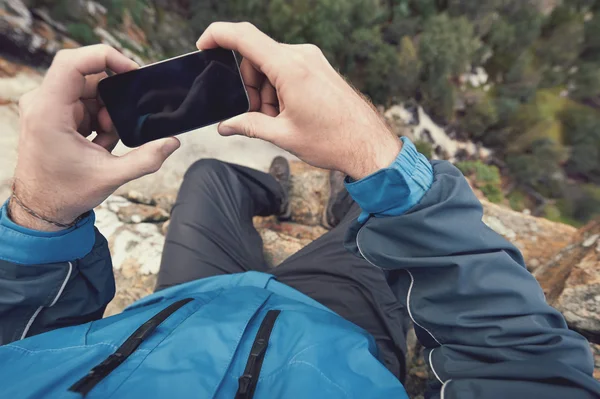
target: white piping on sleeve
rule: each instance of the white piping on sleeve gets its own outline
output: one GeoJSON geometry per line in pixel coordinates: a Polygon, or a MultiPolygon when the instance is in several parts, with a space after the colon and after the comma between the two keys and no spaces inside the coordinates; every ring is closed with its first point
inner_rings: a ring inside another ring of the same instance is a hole
{"type": "Polygon", "coordinates": [[[445,390],[447,386],[452,380],[450,379],[443,383],[441,390],[441,394],[440,399],[444,399],[445,397],[445,390]]]}
{"type": "Polygon", "coordinates": [[[442,345],[432,333],[427,329],[417,322],[413,316],[410,305],[410,297],[415,281],[415,280],[411,272],[407,269],[405,269],[406,271],[409,275],[411,279],[411,283],[407,294],[407,309],[410,317],[414,324],[426,331],[440,346],[442,345]]]}
{"type": "Polygon", "coordinates": [[[24,339],[25,338],[35,319],[36,319],[40,312],[43,308],[43,306],[39,306],[41,307],[38,307],[32,316],[29,320],[20,338],[20,340],[24,339]]]}
{"type": "MultiPolygon", "coordinates": [[[[65,288],[72,273],[73,266],[71,262],[68,262],[69,267],[65,278],[55,297],[48,307],[51,307],[55,305],[61,296],[65,288]]],[[[29,320],[21,336],[20,340],[25,339],[33,323],[41,311],[45,307],[40,305],[36,310],[32,316],[29,320]]]]}
{"type": "MultiPolygon", "coordinates": [[[[404,269],[409,275],[411,279],[410,286],[407,295],[407,309],[410,317],[413,323],[428,333],[435,341],[438,345],[442,345],[432,333],[427,329],[417,322],[413,316],[410,305],[410,295],[411,295],[415,280],[412,274],[408,269],[404,269]]],[[[364,254],[360,246],[358,238],[360,233],[362,229],[357,232],[356,242],[359,252],[364,259],[372,265],[381,269],[383,269],[376,265],[369,260],[364,254]]]]}
{"type": "Polygon", "coordinates": [[[72,273],[73,266],[71,262],[68,262],[69,268],[66,276],[57,294],[52,302],[48,307],[50,307],[54,306],[62,294],[72,273]]]}
{"type": "Polygon", "coordinates": [[[430,368],[432,369],[433,373],[440,383],[444,384],[444,382],[440,377],[436,371],[433,365],[432,357],[433,351],[434,353],[435,348],[430,351],[428,359],[429,361],[430,368]]]}

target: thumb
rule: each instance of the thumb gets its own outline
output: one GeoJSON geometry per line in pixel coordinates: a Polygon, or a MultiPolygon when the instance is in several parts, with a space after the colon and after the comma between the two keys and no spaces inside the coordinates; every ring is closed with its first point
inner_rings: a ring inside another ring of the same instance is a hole
{"type": "Polygon", "coordinates": [[[129,181],[158,171],[166,159],[180,147],[180,142],[175,136],[153,141],[147,143],[119,158],[120,175],[124,181],[129,181]]]}
{"type": "Polygon", "coordinates": [[[218,125],[218,131],[222,136],[241,135],[253,138],[257,138],[272,142],[282,135],[284,131],[281,120],[259,112],[251,112],[242,114],[222,122],[218,125]]]}

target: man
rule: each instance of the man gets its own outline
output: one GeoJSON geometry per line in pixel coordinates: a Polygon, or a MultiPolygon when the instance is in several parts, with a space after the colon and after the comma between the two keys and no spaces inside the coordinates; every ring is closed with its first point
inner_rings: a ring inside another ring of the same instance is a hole
{"type": "Polygon", "coordinates": [[[315,46],[279,44],[248,24],[217,23],[210,26],[197,43],[199,49],[222,47],[239,51],[244,58],[241,68],[251,101],[251,112],[221,123],[218,131],[225,136],[237,134],[268,140],[313,165],[347,174],[345,185],[357,205],[349,206],[335,178],[328,221],[339,225],[267,275],[259,238],[251,223],[252,215],[288,214],[286,199],[289,171],[281,159],[274,161],[270,175],[213,160],[198,161],[187,173],[174,208],[156,293],[135,303],[120,315],[100,319],[115,290],[107,243],[93,227],[93,209],[121,184],[156,170],[179,145],[175,137],[151,142],[120,158],[109,154],[118,140],[107,113],[96,101],[96,85],[106,67],[120,73],[138,67],[110,47],[96,46],[59,52],[41,87],[21,100],[21,134],[13,197],[2,209],[0,226],[0,360],[0,396],[9,398],[72,397],[182,398],[186,397],[255,398],[353,397],[407,398],[402,386],[405,314],[412,320],[435,378],[430,385],[430,398],[597,398],[600,386],[592,377],[593,361],[586,339],[568,329],[562,315],[547,305],[540,287],[527,271],[518,250],[481,223],[482,209],[459,171],[446,162],[428,163],[408,140],[397,141],[373,108],[338,75],[315,46]],[[99,133],[92,142],[85,139],[93,128],[99,133]]]}

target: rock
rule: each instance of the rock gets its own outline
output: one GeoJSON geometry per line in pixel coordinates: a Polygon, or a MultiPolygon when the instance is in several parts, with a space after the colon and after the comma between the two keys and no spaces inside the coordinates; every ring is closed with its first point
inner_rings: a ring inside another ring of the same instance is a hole
{"type": "Polygon", "coordinates": [[[303,240],[310,240],[312,241],[318,238],[327,232],[327,230],[320,226],[308,226],[291,222],[280,222],[273,216],[269,217],[254,217],[254,225],[257,229],[262,228],[269,229],[285,235],[303,240]]]}
{"type": "Polygon", "coordinates": [[[160,193],[153,196],[152,200],[154,204],[165,211],[170,214],[177,197],[177,192],[166,192],[164,193],[160,193]]]}
{"type": "Polygon", "coordinates": [[[290,192],[290,200],[292,211],[292,220],[297,223],[309,226],[316,226],[320,225],[322,216],[329,193],[329,176],[328,171],[312,167],[302,162],[295,161],[290,163],[292,174],[292,186],[290,192]]]}
{"type": "Polygon", "coordinates": [[[138,191],[134,190],[131,190],[122,196],[131,202],[139,204],[151,205],[155,205],[154,199],[150,197],[143,194],[138,191]]]}
{"type": "Polygon", "coordinates": [[[538,269],[534,274],[544,290],[548,302],[563,313],[570,327],[583,334],[596,344],[600,344],[600,251],[597,242],[600,235],[600,220],[596,220],[579,230],[572,242],[557,254],[554,259],[538,269]]]}
{"type": "Polygon", "coordinates": [[[408,349],[406,357],[407,373],[404,385],[409,397],[413,399],[423,399],[426,390],[427,382],[430,377],[430,370],[424,359],[424,346],[418,341],[413,328],[411,327],[407,334],[407,349],[408,349]]]}
{"type": "Polygon", "coordinates": [[[482,159],[488,159],[492,154],[492,150],[479,146],[471,142],[466,142],[455,140],[441,127],[437,125],[421,107],[417,107],[416,114],[402,105],[394,105],[387,110],[384,114],[386,120],[396,134],[400,136],[404,135],[413,140],[429,142],[434,150],[433,159],[447,159],[453,162],[464,154],[469,158],[478,157],[482,159]]]}
{"type": "Polygon", "coordinates": [[[139,266],[134,260],[123,265],[122,269],[114,271],[117,290],[115,297],[109,304],[104,314],[104,318],[120,313],[128,306],[134,302],[152,293],[156,284],[156,275],[153,274],[147,275],[138,274],[139,266]]]}
{"type": "Polygon", "coordinates": [[[593,374],[595,379],[600,380],[600,345],[591,343],[590,346],[592,350],[592,352],[594,356],[595,369],[593,374]]]}
{"type": "Polygon", "coordinates": [[[491,228],[502,235],[518,247],[522,252],[529,270],[533,271],[538,267],[547,263],[554,257],[556,253],[567,245],[575,235],[577,231],[574,227],[527,215],[493,203],[479,197],[484,210],[483,221],[491,228]]]}
{"type": "Polygon", "coordinates": [[[297,252],[305,246],[309,244],[311,240],[304,239],[304,240],[282,234],[269,229],[259,228],[258,231],[263,241],[263,249],[266,262],[269,267],[275,267],[281,264],[286,259],[297,252]]]}
{"type": "Polygon", "coordinates": [[[131,204],[125,197],[116,195],[112,195],[100,206],[103,206],[107,208],[112,212],[116,213],[122,207],[127,206],[131,204]]]}
{"type": "Polygon", "coordinates": [[[165,237],[167,234],[170,222],[170,220],[167,220],[167,221],[163,223],[160,229],[161,229],[161,232],[165,237]]]}
{"type": "Polygon", "coordinates": [[[160,208],[153,206],[141,204],[129,203],[131,204],[118,208],[117,214],[120,220],[126,223],[138,223],[147,222],[156,223],[163,222],[169,219],[169,215],[167,212],[160,208]]]}

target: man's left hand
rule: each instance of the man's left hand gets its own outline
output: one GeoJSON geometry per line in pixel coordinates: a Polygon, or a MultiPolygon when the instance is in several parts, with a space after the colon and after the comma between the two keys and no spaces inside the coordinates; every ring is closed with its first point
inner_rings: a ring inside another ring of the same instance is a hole
{"type": "MultiPolygon", "coordinates": [[[[108,69],[121,73],[137,69],[138,65],[111,47],[104,45],[96,45],[83,48],[58,52],[40,87],[22,97],[19,104],[21,124],[17,166],[15,172],[15,193],[26,206],[44,218],[63,224],[70,224],[81,215],[97,206],[120,186],[129,181],[158,170],[162,164],[180,145],[179,141],[172,137],[151,142],[134,150],[126,155],[119,157],[110,154],[119,139],[108,113],[97,98],[97,87],[99,80],[106,76],[104,71],[108,69]],[[94,130],[98,135],[91,141],[87,139],[94,130]]],[[[15,201],[11,201],[9,210],[14,222],[32,229],[51,231],[61,229],[56,226],[36,218],[24,211],[15,201]]]]}

